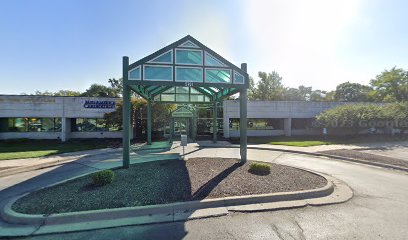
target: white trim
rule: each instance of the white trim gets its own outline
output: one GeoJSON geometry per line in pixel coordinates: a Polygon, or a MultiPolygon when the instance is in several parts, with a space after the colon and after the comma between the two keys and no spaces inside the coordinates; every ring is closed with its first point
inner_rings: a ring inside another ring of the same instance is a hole
{"type": "Polygon", "coordinates": [[[235,84],[245,84],[245,77],[241,74],[238,72],[234,70],[233,73],[234,73],[233,82],[235,84]],[[243,82],[242,83],[236,82],[235,81],[235,74],[242,76],[243,80],[243,82]]]}
{"type": "Polygon", "coordinates": [[[204,61],[203,50],[199,49],[183,49],[175,48],[175,62],[176,66],[178,64],[194,66],[202,66],[204,65],[204,61]],[[194,51],[198,52],[198,50],[201,54],[201,63],[199,64],[183,63],[181,63],[177,62],[177,51],[194,51]]]}
{"type": "MultiPolygon", "coordinates": [[[[209,53],[210,52],[205,51],[204,55],[205,53],[205,55],[208,54],[210,58],[211,58],[220,63],[221,65],[222,66],[216,65],[207,65],[205,62],[204,60],[204,65],[206,66],[215,67],[213,66],[218,67],[228,67],[228,65],[227,65],[216,57],[209,53]]],[[[205,59],[207,59],[207,56],[205,56],[205,59]]]]}
{"type": "Polygon", "coordinates": [[[173,49],[170,50],[162,54],[147,62],[148,63],[154,63],[169,64],[173,64],[173,49]],[[171,61],[169,62],[165,62],[153,61],[156,59],[170,52],[171,54],[171,61]]]}
{"type": "Polygon", "coordinates": [[[182,66],[176,66],[175,69],[175,82],[188,82],[199,83],[203,83],[204,79],[204,69],[202,67],[198,67],[182,66]],[[177,80],[177,71],[179,68],[196,69],[200,70],[202,71],[201,80],[199,81],[193,80],[189,79],[191,80],[177,80]]]}
{"type": "Polygon", "coordinates": [[[128,71],[128,80],[141,80],[141,67],[140,69],[141,66],[140,65],[128,71]],[[130,72],[136,70],[138,67],[139,69],[139,78],[131,78],[130,76],[130,72]]]}
{"type": "Polygon", "coordinates": [[[144,74],[143,79],[144,81],[173,81],[173,66],[165,65],[154,65],[144,64],[143,66],[143,70],[144,74]],[[163,67],[172,69],[171,70],[171,78],[170,80],[168,79],[146,79],[146,72],[145,68],[147,67],[160,67],[158,68],[163,67]]]}
{"type": "Polygon", "coordinates": [[[213,83],[217,84],[218,83],[222,83],[233,84],[232,73],[232,69],[226,68],[204,68],[204,83],[213,83]],[[207,82],[206,79],[206,71],[208,70],[216,70],[220,71],[222,70],[229,71],[230,75],[230,82],[207,82]]]}
{"type": "Polygon", "coordinates": [[[189,48],[201,48],[189,40],[179,45],[178,47],[189,48]],[[195,46],[192,47],[190,46],[181,46],[188,43],[189,43],[195,46]]]}

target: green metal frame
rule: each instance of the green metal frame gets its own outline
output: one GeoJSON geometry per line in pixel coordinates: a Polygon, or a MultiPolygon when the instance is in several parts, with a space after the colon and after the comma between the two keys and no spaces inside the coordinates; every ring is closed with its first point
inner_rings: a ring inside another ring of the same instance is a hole
{"type": "Polygon", "coordinates": [[[247,64],[241,64],[241,68],[236,66],[189,35],[159,50],[154,53],[139,60],[129,65],[129,57],[123,57],[123,155],[123,167],[128,169],[130,156],[129,156],[131,128],[130,115],[130,101],[131,91],[133,91],[148,101],[147,112],[148,117],[147,122],[147,143],[151,145],[151,127],[152,115],[151,106],[152,102],[156,102],[155,97],[174,87],[180,86],[189,87],[188,95],[189,95],[188,101],[176,101],[176,92],[174,93],[175,97],[175,101],[158,101],[161,103],[182,103],[205,104],[213,103],[214,107],[213,122],[213,141],[217,142],[216,109],[216,103],[221,101],[229,96],[240,93],[240,135],[241,143],[240,150],[242,163],[247,160],[247,108],[247,89],[249,86],[249,77],[247,73],[247,64]],[[198,50],[202,51],[203,60],[202,58],[203,65],[194,65],[193,68],[202,68],[203,73],[202,78],[202,82],[189,82],[176,81],[176,67],[193,67],[190,65],[176,63],[176,49],[198,50]],[[171,81],[158,80],[158,81],[144,80],[144,65],[163,65],[162,63],[149,62],[169,50],[173,51],[173,58],[172,63],[163,64],[168,67],[172,67],[173,76],[171,81]],[[205,82],[205,77],[206,69],[225,69],[230,71],[230,83],[217,83],[205,82]],[[205,52],[209,53],[223,63],[226,66],[205,66],[205,52]],[[191,89],[194,89],[205,97],[209,98],[210,102],[206,101],[201,102],[191,101],[191,89]],[[136,68],[140,68],[140,78],[129,80],[129,72],[136,68]],[[235,83],[235,72],[241,74],[245,80],[243,84],[235,83]],[[199,48],[180,47],[180,45],[189,40],[199,48]]]}

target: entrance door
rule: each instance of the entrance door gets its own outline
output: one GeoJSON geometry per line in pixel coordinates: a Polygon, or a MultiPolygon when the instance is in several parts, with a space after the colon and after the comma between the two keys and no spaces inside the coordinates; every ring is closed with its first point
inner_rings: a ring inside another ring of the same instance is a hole
{"type": "Polygon", "coordinates": [[[174,118],[174,132],[175,136],[179,136],[182,134],[186,134],[189,138],[191,137],[190,134],[191,133],[190,128],[190,118],[174,118]]]}

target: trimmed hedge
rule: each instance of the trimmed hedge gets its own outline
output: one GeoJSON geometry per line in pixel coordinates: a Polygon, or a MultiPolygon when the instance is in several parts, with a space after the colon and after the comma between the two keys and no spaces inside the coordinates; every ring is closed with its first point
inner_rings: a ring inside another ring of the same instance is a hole
{"type": "Polygon", "coordinates": [[[115,175],[113,171],[111,170],[103,170],[92,174],[92,179],[93,185],[97,186],[101,186],[109,184],[113,182],[115,175]]]}
{"type": "Polygon", "coordinates": [[[249,172],[253,174],[260,175],[268,175],[271,171],[271,166],[270,164],[262,163],[251,163],[250,165],[249,172]]]}

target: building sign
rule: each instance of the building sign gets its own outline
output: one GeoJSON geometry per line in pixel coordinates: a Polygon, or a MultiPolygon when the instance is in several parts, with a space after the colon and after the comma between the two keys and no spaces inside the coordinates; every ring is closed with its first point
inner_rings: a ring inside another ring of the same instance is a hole
{"type": "Polygon", "coordinates": [[[109,109],[115,108],[115,101],[103,101],[89,100],[85,100],[84,105],[83,103],[84,108],[86,108],[109,109]]]}

